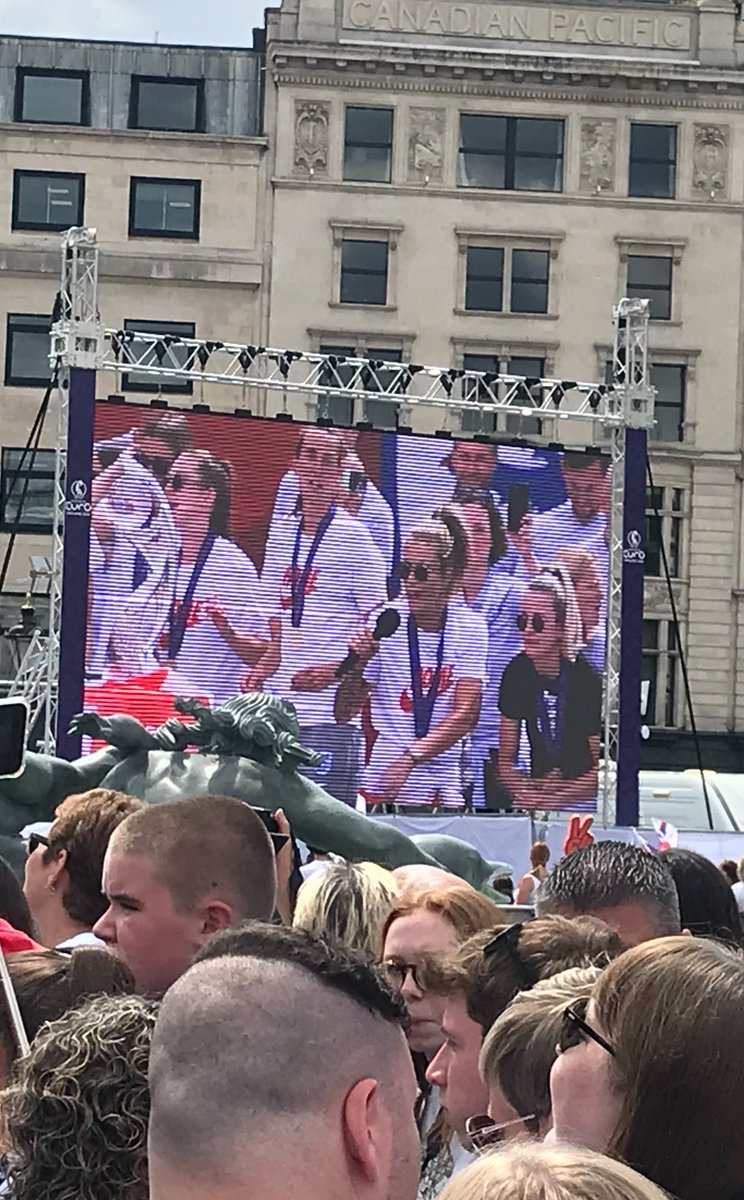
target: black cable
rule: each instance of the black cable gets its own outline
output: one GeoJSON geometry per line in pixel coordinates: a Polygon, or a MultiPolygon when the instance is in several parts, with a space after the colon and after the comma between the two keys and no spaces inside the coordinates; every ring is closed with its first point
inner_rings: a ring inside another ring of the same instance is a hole
{"type": "MultiPolygon", "coordinates": [[[[38,449],[52,393],[58,379],[59,367],[56,363],[54,371],[38,409],[19,461],[12,474],[9,485],[5,492],[5,501],[15,500],[14,494],[15,486],[21,476],[28,456],[33,461],[38,449]]],[[[11,523],[11,529],[0,573],[0,595],[4,589],[17,534],[22,531],[22,516],[31,478],[31,472],[27,470],[24,475],[20,494],[18,498],[17,519],[11,523]]]]}
{"type": "Polygon", "coordinates": [[[663,533],[662,518],[656,501],[654,481],[650,459],[647,454],[646,462],[648,483],[651,495],[651,504],[659,525],[659,541],[662,564],[669,598],[676,644],[681,669],[690,724],[703,791],[709,826],[712,831],[714,826],[704,769],[702,750],[696,724],[685,654],[682,643],[679,620],[663,533]]]}

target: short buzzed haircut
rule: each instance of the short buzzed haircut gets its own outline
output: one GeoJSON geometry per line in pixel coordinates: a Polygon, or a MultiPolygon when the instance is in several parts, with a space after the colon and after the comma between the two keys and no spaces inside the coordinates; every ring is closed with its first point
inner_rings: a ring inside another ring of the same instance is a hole
{"type": "Polygon", "coordinates": [[[630,902],[643,903],[659,936],[668,936],[680,932],[680,911],[677,891],[670,868],[655,854],[624,842],[614,841],[600,841],[575,851],[558,862],[541,887],[536,900],[537,913],[541,916],[556,913],[588,914],[630,902]]]}
{"type": "Polygon", "coordinates": [[[149,806],[127,818],[112,835],[112,845],[124,853],[146,857],[156,861],[158,879],[168,891],[177,911],[190,913],[206,896],[217,895],[231,904],[238,920],[268,919],[274,911],[276,884],[273,846],[265,826],[250,806],[232,797],[204,795],[149,806]]]}
{"type": "Polygon", "coordinates": [[[244,1152],[250,1156],[257,1146],[276,1147],[281,1160],[281,1138],[289,1136],[282,1122],[291,1127],[292,1146],[304,1145],[304,1137],[322,1153],[323,1125],[329,1105],[359,1080],[371,1076],[397,1092],[406,1046],[402,1033],[406,1013],[400,997],[390,989],[379,973],[351,951],[330,945],[310,931],[256,922],[215,935],[199,952],[195,964],[166,992],[153,1041],[150,1069],[151,1109],[150,1155],[167,1169],[197,1180],[202,1176],[217,1187],[244,1152]]]}

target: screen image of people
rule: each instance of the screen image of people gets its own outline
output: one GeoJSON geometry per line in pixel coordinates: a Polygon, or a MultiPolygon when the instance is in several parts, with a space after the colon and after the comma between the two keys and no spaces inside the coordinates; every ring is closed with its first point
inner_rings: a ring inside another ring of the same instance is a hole
{"type": "Polygon", "coordinates": [[[305,744],[321,756],[310,775],[345,803],[437,809],[581,809],[595,807],[607,621],[609,461],[600,454],[314,426],[224,415],[167,411],[97,403],[92,467],[85,705],[104,714],[126,710],[153,727],[172,715],[175,696],[195,696],[216,706],[242,691],[265,690],[293,704],[305,744]]]}

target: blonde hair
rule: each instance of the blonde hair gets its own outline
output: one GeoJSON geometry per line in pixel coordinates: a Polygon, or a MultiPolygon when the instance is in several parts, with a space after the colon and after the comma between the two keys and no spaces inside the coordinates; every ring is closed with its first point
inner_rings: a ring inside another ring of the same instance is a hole
{"type": "Polygon", "coordinates": [[[542,570],[530,580],[526,590],[551,595],[556,623],[562,628],[562,652],[564,657],[570,661],[574,661],[583,642],[582,633],[582,624],[573,583],[568,568],[560,563],[556,564],[542,570]]]}
{"type": "Polygon", "coordinates": [[[737,871],[738,879],[744,882],[744,855],[739,858],[737,866],[737,871]]]}
{"type": "Polygon", "coordinates": [[[292,922],[294,926],[309,930],[329,940],[360,951],[371,961],[379,959],[382,947],[382,931],[398,894],[397,882],[391,872],[375,863],[365,862],[332,865],[314,873],[301,885],[292,922]]]}
{"type": "Polygon", "coordinates": [[[572,1003],[582,999],[588,999],[601,972],[598,967],[570,968],[535,984],[532,989],[518,993],[487,1033],[480,1053],[479,1070],[484,1082],[490,1087],[498,1087],[517,1114],[533,1115],[540,1119],[546,1118],[551,1110],[549,1080],[565,1010],[572,1003]]]}
{"type": "Polygon", "coordinates": [[[461,524],[454,514],[448,514],[446,520],[443,515],[438,513],[433,518],[422,521],[409,530],[404,539],[405,543],[416,541],[424,542],[431,547],[439,560],[443,570],[452,572],[451,592],[459,587],[466,560],[467,546],[467,538],[461,524]]]}
{"type": "Polygon", "coordinates": [[[513,1145],[484,1156],[456,1176],[441,1193],[441,1200],[667,1200],[660,1189],[623,1163],[586,1149],[576,1147],[524,1144],[513,1145]]]}
{"type": "MultiPolygon", "coordinates": [[[[579,581],[588,571],[594,571],[599,580],[599,566],[595,555],[585,547],[563,547],[554,556],[552,565],[565,568],[575,589],[578,585],[579,581]]],[[[586,639],[591,638],[594,630],[586,630],[586,639]]]]}

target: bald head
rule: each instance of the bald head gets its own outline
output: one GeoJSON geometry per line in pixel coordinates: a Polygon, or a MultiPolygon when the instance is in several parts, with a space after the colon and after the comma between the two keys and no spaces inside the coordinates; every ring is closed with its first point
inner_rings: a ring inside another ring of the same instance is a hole
{"type": "Polygon", "coordinates": [[[430,890],[442,890],[456,887],[460,888],[470,886],[462,878],[441,868],[424,864],[411,864],[394,869],[393,873],[401,893],[430,890]]]}
{"type": "MultiPolygon", "coordinates": [[[[255,923],[215,937],[203,950],[201,959],[168,991],[159,1016],[151,1054],[150,1079],[152,1102],[150,1132],[151,1194],[154,1200],[193,1195],[265,1195],[264,1179],[276,1178],[276,1195],[294,1191],[292,1172],[297,1167],[297,1186],[331,1195],[349,1194],[349,1180],[341,1187],[344,1173],[357,1168],[348,1162],[348,1137],[359,1134],[344,1124],[360,1119],[359,1101],[384,1114],[388,1139],[398,1140],[408,1118],[414,1137],[398,1146],[395,1157],[405,1159],[415,1189],[417,1157],[413,1108],[415,1085],[402,1029],[403,1009],[399,999],[361,959],[328,945],[306,931],[255,923]]],[[[398,1200],[409,1200],[409,1192],[392,1189],[398,1200]]],[[[391,1161],[380,1173],[402,1169],[391,1161]]]]}

